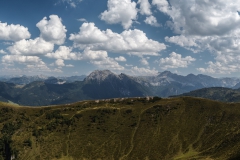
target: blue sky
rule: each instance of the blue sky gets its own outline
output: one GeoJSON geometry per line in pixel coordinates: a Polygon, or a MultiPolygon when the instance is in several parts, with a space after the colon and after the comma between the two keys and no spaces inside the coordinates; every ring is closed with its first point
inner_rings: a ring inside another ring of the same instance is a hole
{"type": "Polygon", "coordinates": [[[240,63],[240,18],[239,14],[240,8],[240,4],[233,0],[189,0],[187,4],[185,0],[102,0],[100,1],[94,0],[0,0],[0,75],[36,75],[40,74],[58,76],[66,76],[88,74],[92,71],[98,69],[109,69],[116,73],[125,73],[131,75],[153,75],[166,70],[183,75],[191,73],[196,74],[205,74],[217,77],[239,77],[240,63]]]}

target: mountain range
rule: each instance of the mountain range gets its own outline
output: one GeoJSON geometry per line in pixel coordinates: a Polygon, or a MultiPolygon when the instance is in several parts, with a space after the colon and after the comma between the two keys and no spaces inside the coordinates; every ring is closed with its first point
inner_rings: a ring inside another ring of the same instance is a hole
{"type": "Polygon", "coordinates": [[[45,75],[29,76],[24,75],[22,76],[4,76],[0,77],[0,81],[3,82],[12,83],[18,85],[24,85],[37,81],[44,81],[48,83],[59,84],[65,83],[69,83],[77,81],[83,81],[86,76],[84,75],[78,76],[62,77],[44,76],[45,75]]]}
{"type": "Polygon", "coordinates": [[[11,102],[16,103],[21,105],[36,106],[63,104],[71,103],[82,100],[97,99],[119,98],[124,97],[140,97],[153,96],[166,97],[186,93],[194,90],[211,87],[215,87],[238,88],[240,85],[240,79],[236,78],[214,78],[203,74],[198,75],[190,74],[186,76],[179,75],[166,71],[162,72],[155,76],[130,76],[123,73],[118,75],[108,70],[96,70],[87,76],[73,77],[43,77],[45,76],[29,77],[25,76],[16,78],[11,78],[0,82],[0,101],[11,102]]]}

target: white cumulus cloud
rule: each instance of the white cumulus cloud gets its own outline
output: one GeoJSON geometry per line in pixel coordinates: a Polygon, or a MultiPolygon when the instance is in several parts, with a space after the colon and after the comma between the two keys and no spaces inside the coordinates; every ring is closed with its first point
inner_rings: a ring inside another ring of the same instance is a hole
{"type": "Polygon", "coordinates": [[[83,53],[81,57],[81,59],[86,59],[96,61],[103,60],[107,58],[108,56],[107,52],[105,51],[95,51],[91,50],[88,48],[86,48],[83,53]]]}
{"type": "MultiPolygon", "coordinates": [[[[47,66],[42,60],[42,59],[36,56],[32,56],[14,55],[4,55],[2,58],[2,63],[5,64],[12,64],[17,63],[25,65],[25,68],[21,69],[20,68],[18,73],[27,73],[25,72],[31,73],[29,72],[34,73],[39,72],[43,73],[47,72],[51,72],[51,71],[47,66]]],[[[6,68],[5,73],[7,69],[8,70],[11,72],[14,72],[15,69],[13,68],[6,68]]]]}
{"type": "Polygon", "coordinates": [[[193,37],[187,37],[183,35],[179,36],[175,36],[169,37],[165,37],[165,41],[178,44],[179,46],[186,47],[197,47],[198,45],[195,41],[197,40],[193,37]]]}
{"type": "Polygon", "coordinates": [[[0,40],[1,40],[18,41],[23,39],[27,39],[30,38],[31,34],[29,33],[28,28],[25,27],[18,24],[16,25],[12,24],[8,25],[7,23],[2,23],[0,20],[0,40]]]}
{"type": "Polygon", "coordinates": [[[41,38],[37,37],[39,38],[26,40],[24,39],[17,42],[15,42],[13,46],[8,47],[9,52],[13,54],[22,55],[36,55],[45,54],[52,51],[54,48],[54,44],[47,42],[41,38]]]}
{"type": "Polygon", "coordinates": [[[59,67],[61,67],[65,66],[64,62],[65,61],[61,59],[57,59],[55,62],[55,65],[59,67]]]}
{"type": "Polygon", "coordinates": [[[119,70],[123,70],[124,68],[124,67],[118,64],[118,62],[113,59],[114,58],[108,57],[108,55],[106,51],[93,51],[88,48],[86,49],[85,49],[82,55],[82,59],[85,60],[89,60],[90,62],[91,63],[95,65],[99,68],[104,69],[119,70]]]}
{"type": "Polygon", "coordinates": [[[220,74],[231,74],[233,72],[238,72],[240,69],[240,55],[231,54],[223,55],[220,54],[215,58],[216,62],[212,62],[212,61],[207,62],[207,68],[197,68],[197,70],[203,73],[220,74]]]}
{"type": "Polygon", "coordinates": [[[50,15],[49,18],[51,19],[47,20],[47,17],[45,17],[39,22],[35,25],[39,28],[40,32],[40,37],[44,39],[45,41],[53,43],[59,45],[63,44],[65,40],[66,36],[66,31],[67,33],[66,27],[62,24],[62,20],[56,15],[50,15]]]}
{"type": "Polygon", "coordinates": [[[72,48],[65,46],[59,46],[59,47],[55,52],[47,53],[45,56],[49,58],[61,59],[66,60],[77,60],[79,57],[78,53],[72,52],[72,48]]]}
{"type": "Polygon", "coordinates": [[[101,31],[92,24],[85,23],[82,25],[86,26],[90,26],[89,25],[92,27],[84,27],[84,32],[88,33],[92,33],[93,30],[97,32],[99,36],[95,36],[92,34],[85,36],[82,35],[82,27],[80,27],[80,31],[79,34],[71,34],[70,39],[74,41],[74,46],[83,49],[87,47],[91,49],[92,50],[104,50],[109,52],[120,53],[126,53],[139,56],[146,55],[158,55],[159,52],[165,49],[166,49],[166,45],[153,40],[148,38],[144,32],[140,30],[136,29],[132,30],[126,30],[119,34],[112,31],[112,30],[108,29],[105,31],[101,31]],[[86,30],[89,29],[90,31],[86,30]]]}
{"type": "Polygon", "coordinates": [[[171,37],[165,37],[165,40],[169,42],[174,43],[191,51],[196,52],[208,51],[215,56],[215,61],[209,61],[206,68],[198,68],[198,70],[204,73],[228,73],[237,72],[240,61],[236,60],[232,61],[231,59],[235,59],[238,55],[240,51],[240,39],[238,35],[240,34],[240,28],[238,27],[240,24],[240,18],[239,13],[240,3],[234,0],[225,1],[223,0],[202,1],[196,0],[189,0],[187,4],[184,0],[177,0],[179,1],[171,0],[168,1],[164,0],[153,0],[152,4],[157,5],[158,9],[162,12],[170,17],[171,19],[167,24],[173,31],[179,35],[171,37]],[[222,61],[222,57],[226,58],[222,61]]]}
{"type": "Polygon", "coordinates": [[[148,66],[149,64],[149,63],[146,58],[142,58],[140,61],[142,65],[144,65],[148,66]]]}
{"type": "Polygon", "coordinates": [[[141,68],[140,66],[140,68],[136,66],[135,66],[131,68],[130,72],[134,75],[147,75],[145,76],[153,75],[157,75],[158,73],[159,72],[155,69],[145,68],[147,67],[141,68]]]}
{"type": "MultiPolygon", "coordinates": [[[[168,13],[170,9],[170,8],[169,4],[167,0],[152,0],[152,4],[157,6],[160,11],[164,13],[168,13]]],[[[169,1],[173,2],[171,0],[169,1]]],[[[182,2],[185,3],[187,2],[182,2]]]]}
{"type": "Polygon", "coordinates": [[[95,43],[104,42],[108,40],[108,38],[103,31],[102,31],[96,27],[94,23],[83,23],[81,27],[80,28],[80,32],[77,34],[70,34],[70,38],[68,38],[76,43],[89,44],[95,43]]]}
{"type": "Polygon", "coordinates": [[[101,12],[100,18],[106,22],[110,24],[114,24],[121,23],[121,24],[125,30],[126,29],[130,28],[133,22],[133,20],[136,20],[137,18],[137,12],[136,4],[134,1],[128,0],[108,0],[108,10],[105,10],[102,14],[101,12]]]}
{"type": "Polygon", "coordinates": [[[188,56],[184,58],[180,55],[182,54],[178,54],[174,52],[173,51],[170,55],[170,57],[162,58],[159,60],[159,65],[162,69],[175,68],[185,68],[189,66],[187,65],[189,65],[196,60],[197,59],[195,59],[190,56],[188,56]]]}
{"type": "Polygon", "coordinates": [[[144,21],[145,23],[155,27],[160,27],[161,26],[157,21],[156,17],[155,17],[151,15],[151,16],[146,17],[146,19],[144,21]]]}
{"type": "Polygon", "coordinates": [[[0,54],[6,54],[6,53],[2,48],[0,51],[0,54]]]}
{"type": "Polygon", "coordinates": [[[15,62],[22,63],[42,63],[42,61],[39,57],[35,56],[30,56],[14,55],[4,55],[2,58],[2,62],[5,63],[11,63],[15,62]]]}
{"type": "Polygon", "coordinates": [[[125,57],[121,56],[117,57],[116,56],[115,60],[121,62],[126,62],[127,61],[125,57]]]}
{"type": "Polygon", "coordinates": [[[138,4],[140,4],[140,13],[143,15],[151,15],[152,14],[151,9],[151,5],[148,0],[138,0],[138,4]]]}

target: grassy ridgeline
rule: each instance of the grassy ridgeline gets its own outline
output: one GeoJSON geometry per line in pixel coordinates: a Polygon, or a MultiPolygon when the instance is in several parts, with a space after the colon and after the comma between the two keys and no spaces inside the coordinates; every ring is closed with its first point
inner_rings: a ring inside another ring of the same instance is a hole
{"type": "Polygon", "coordinates": [[[148,100],[143,98],[139,99],[135,98],[122,100],[90,101],[85,101],[69,105],[45,107],[34,108],[14,106],[4,103],[0,103],[0,127],[1,131],[0,136],[0,160],[5,159],[9,159],[13,156],[17,159],[28,159],[33,160],[52,159],[71,160],[75,159],[79,160],[84,159],[100,159],[104,160],[111,159],[144,159],[154,160],[159,159],[165,160],[208,159],[231,160],[240,159],[240,104],[224,103],[202,99],[186,97],[181,98],[163,99],[158,99],[148,100]]]}

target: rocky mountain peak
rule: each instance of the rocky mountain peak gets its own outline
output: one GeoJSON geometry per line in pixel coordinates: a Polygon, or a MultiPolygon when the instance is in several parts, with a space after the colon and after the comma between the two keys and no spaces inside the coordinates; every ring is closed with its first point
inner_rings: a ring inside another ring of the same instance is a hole
{"type": "Polygon", "coordinates": [[[112,76],[118,76],[116,75],[109,70],[97,70],[93,71],[93,72],[88,75],[90,76],[87,76],[85,80],[93,80],[102,81],[106,79],[107,77],[112,76]]]}
{"type": "Polygon", "coordinates": [[[169,71],[163,71],[165,72],[161,72],[158,76],[159,77],[168,76],[172,76],[170,75],[174,74],[169,71]]]}
{"type": "Polygon", "coordinates": [[[197,76],[191,73],[186,76],[187,77],[195,77],[197,76]]]}
{"type": "Polygon", "coordinates": [[[128,78],[132,77],[124,73],[119,74],[121,75],[117,75],[122,78],[128,77],[128,78]]]}

